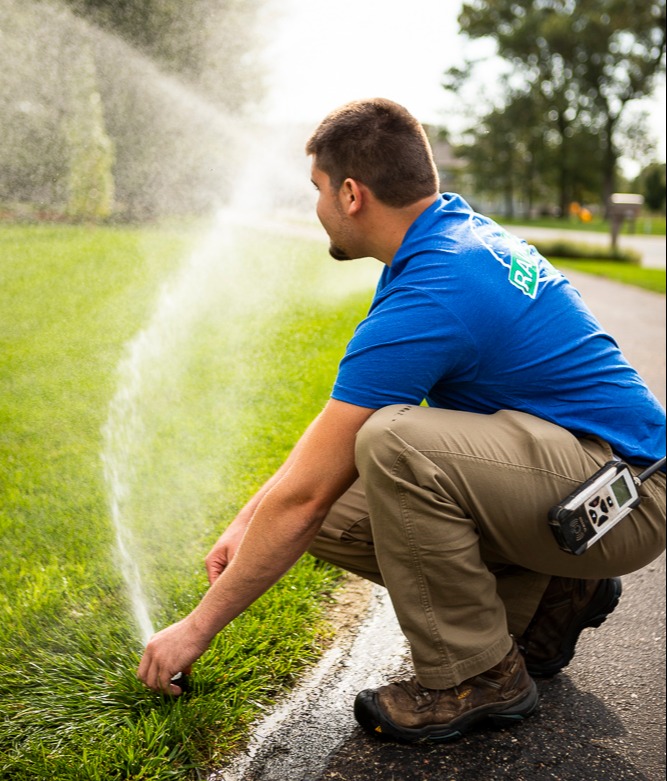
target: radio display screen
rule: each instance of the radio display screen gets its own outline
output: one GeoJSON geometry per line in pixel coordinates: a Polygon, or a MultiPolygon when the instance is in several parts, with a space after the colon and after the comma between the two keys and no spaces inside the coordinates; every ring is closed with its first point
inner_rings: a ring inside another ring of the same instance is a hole
{"type": "Polygon", "coordinates": [[[631,494],[626,483],[625,479],[621,477],[612,483],[611,486],[612,491],[620,507],[621,507],[632,498],[631,494]]]}

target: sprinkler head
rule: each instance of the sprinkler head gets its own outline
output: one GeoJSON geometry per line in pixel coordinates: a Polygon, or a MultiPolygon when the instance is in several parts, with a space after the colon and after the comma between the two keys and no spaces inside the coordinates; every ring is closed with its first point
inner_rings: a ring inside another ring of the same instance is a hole
{"type": "Polygon", "coordinates": [[[182,672],[178,672],[170,679],[170,683],[178,686],[181,690],[181,694],[189,693],[190,689],[190,684],[188,676],[182,672]]]}

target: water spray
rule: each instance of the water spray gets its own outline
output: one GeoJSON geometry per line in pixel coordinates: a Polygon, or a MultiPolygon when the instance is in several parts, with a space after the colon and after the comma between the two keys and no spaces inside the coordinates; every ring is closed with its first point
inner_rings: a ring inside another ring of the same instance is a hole
{"type": "MultiPolygon", "coordinates": [[[[313,198],[303,146],[306,131],[301,127],[269,127],[259,120],[230,116],[124,43],[64,13],[63,21],[84,38],[96,44],[92,49],[99,55],[100,90],[104,92],[119,60],[131,64],[131,72],[142,75],[136,86],[150,113],[154,106],[167,107],[169,149],[187,139],[183,147],[190,152],[180,164],[189,173],[182,181],[193,182],[191,153],[200,150],[207,163],[197,198],[212,205],[223,203],[199,246],[186,258],[160,291],[146,326],[127,344],[117,372],[117,390],[111,401],[103,430],[102,459],[110,513],[115,535],[117,557],[140,642],[145,646],[155,632],[143,579],[147,576],[140,549],[153,558],[160,553],[147,544],[149,530],[138,499],[148,496],[144,476],[152,477],[153,408],[167,386],[186,370],[193,330],[212,310],[225,313],[224,344],[235,358],[224,381],[230,387],[215,390],[234,402],[245,380],[237,355],[249,321],[270,320],[280,302],[278,281],[284,283],[289,273],[261,262],[253,270],[251,260],[240,257],[236,231],[261,228],[271,216],[279,218],[271,226],[286,231],[282,213],[277,215],[275,210],[286,208],[303,214],[303,207],[312,208],[313,198]]],[[[148,201],[153,205],[169,195],[171,208],[184,210],[176,195],[181,186],[169,186],[173,156],[168,156],[148,201]]],[[[185,693],[190,687],[187,672],[181,670],[170,681],[185,693]]],[[[234,430],[225,434],[226,447],[232,448],[235,435],[243,436],[234,430]]],[[[168,540],[176,532],[162,526],[161,537],[168,540]]],[[[154,145],[155,132],[145,133],[154,145]]],[[[124,122],[133,112],[120,113],[124,122]]]]}
{"type": "MultiPolygon", "coordinates": [[[[149,322],[126,347],[125,354],[118,368],[118,388],[110,404],[107,421],[102,430],[104,443],[102,458],[109,499],[110,512],[116,534],[116,545],[120,569],[126,584],[129,601],[142,644],[146,645],[155,632],[137,562],[140,545],[132,531],[135,521],[132,514],[131,498],[138,485],[136,466],[151,439],[146,418],[149,413],[151,396],[162,387],[166,376],[173,377],[180,367],[174,365],[174,357],[187,352],[188,339],[195,322],[208,307],[222,298],[220,287],[223,276],[220,260],[228,254],[226,246],[230,238],[225,216],[221,212],[209,234],[162,289],[149,322]]],[[[184,692],[189,690],[188,675],[179,671],[171,681],[184,692]]]]}

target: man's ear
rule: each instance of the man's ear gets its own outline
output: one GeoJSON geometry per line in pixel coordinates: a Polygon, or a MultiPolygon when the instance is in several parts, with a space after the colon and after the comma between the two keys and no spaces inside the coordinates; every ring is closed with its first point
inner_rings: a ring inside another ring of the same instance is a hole
{"type": "Polygon", "coordinates": [[[343,182],[339,191],[339,196],[344,210],[350,216],[357,214],[363,206],[365,196],[364,187],[358,182],[351,178],[346,178],[343,182]]]}

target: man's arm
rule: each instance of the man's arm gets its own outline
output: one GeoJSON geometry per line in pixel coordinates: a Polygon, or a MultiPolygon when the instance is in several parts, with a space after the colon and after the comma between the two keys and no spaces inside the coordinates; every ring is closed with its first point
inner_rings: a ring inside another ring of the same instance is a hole
{"type": "Polygon", "coordinates": [[[272,477],[268,480],[244,506],[214,544],[205,559],[205,564],[209,582],[211,586],[229,564],[234,557],[249,523],[262,499],[274,485],[278,483],[286,473],[296,457],[298,450],[298,444],[293,449],[287,459],[272,477]]]}
{"type": "Polygon", "coordinates": [[[356,433],[374,410],[330,399],[323,411],[302,436],[284,472],[260,500],[235,555],[214,582],[198,605],[186,618],[156,634],[148,643],[138,671],[139,678],[152,689],[170,692],[169,680],[175,673],[186,669],[204,652],[215,635],[276,582],[305,552],[317,533],[332,504],[347,490],[357,476],[354,460],[354,445],[356,433]]]}

